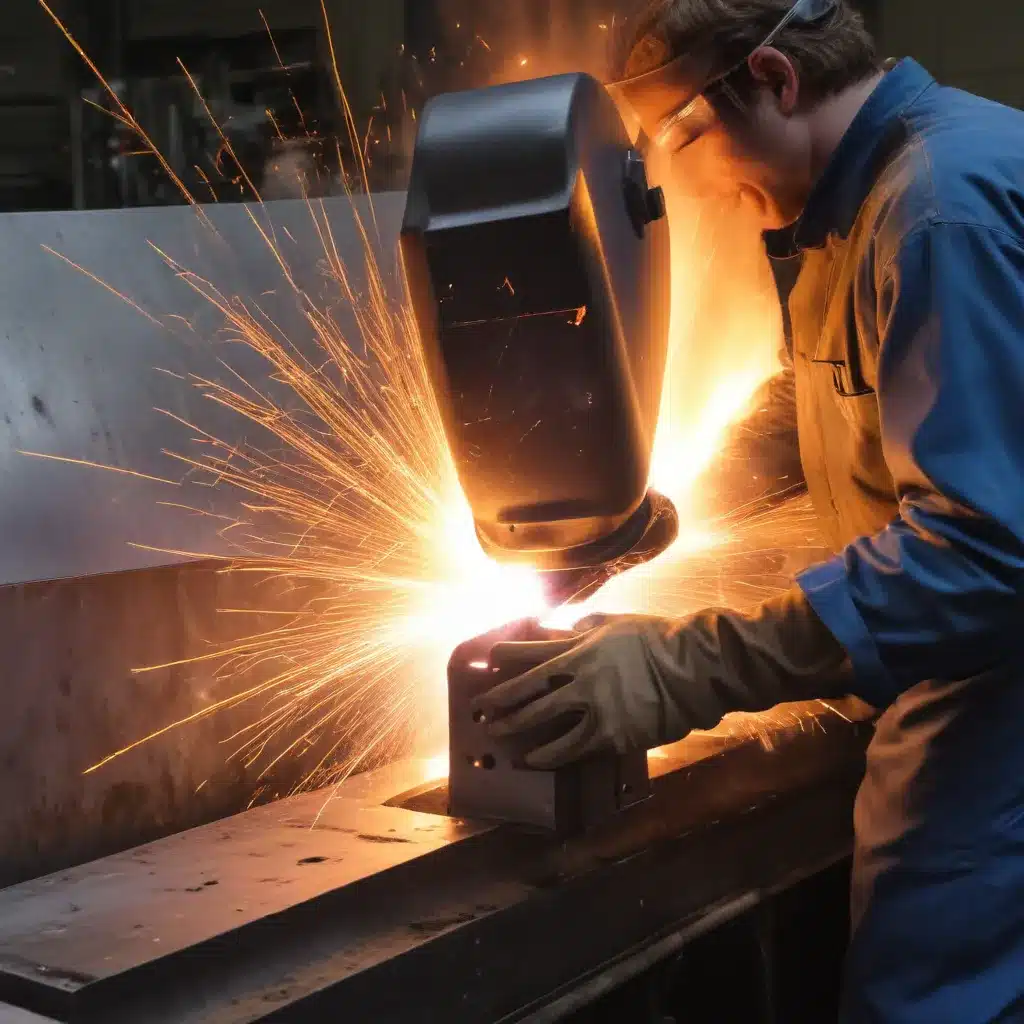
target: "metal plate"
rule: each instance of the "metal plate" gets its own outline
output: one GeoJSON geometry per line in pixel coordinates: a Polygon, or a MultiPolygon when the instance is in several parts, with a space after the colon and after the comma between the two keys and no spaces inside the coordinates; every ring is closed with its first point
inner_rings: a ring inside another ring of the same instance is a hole
{"type": "MultiPolygon", "coordinates": [[[[489,735],[487,724],[473,714],[474,703],[485,691],[536,666],[536,662],[515,661],[506,665],[495,664],[493,649],[496,642],[550,640],[560,635],[527,620],[467,641],[454,650],[448,665],[449,811],[454,815],[542,827],[563,836],[581,833],[650,795],[646,753],[608,754],[552,771],[533,771],[521,766],[524,742],[499,742],[489,735]]],[[[526,747],[539,747],[552,738],[535,734],[527,738],[526,747]]]]}
{"type": "MultiPolygon", "coordinates": [[[[158,503],[181,502],[233,517],[239,499],[226,490],[189,486],[179,488],[21,455],[26,450],[120,467],[178,481],[184,469],[163,452],[188,450],[192,432],[154,410],[167,409],[229,441],[260,439],[257,427],[217,407],[179,377],[192,373],[225,379],[224,358],[258,387],[270,387],[265,366],[253,352],[224,341],[222,315],[165,264],[150,242],[191,271],[214,282],[224,294],[258,302],[302,351],[314,352],[311,336],[277,261],[252,220],[273,231],[297,284],[348,328],[353,325],[337,283],[329,277],[313,214],[328,222],[339,252],[359,288],[365,254],[349,200],[341,198],[310,205],[297,201],[271,202],[262,207],[203,207],[217,231],[213,232],[190,207],[0,215],[0,494],[0,534],[0,584],[69,577],[174,563],[175,556],[129,547],[130,543],[214,554],[233,553],[217,533],[218,522],[158,503]],[[46,246],[79,264],[146,310],[159,325],[42,247],[46,246]]],[[[354,200],[375,241],[378,262],[398,295],[397,240],[405,193],[374,195],[379,244],[362,199],[354,200]]]]}
{"type": "Polygon", "coordinates": [[[741,895],[774,891],[844,855],[850,846],[850,813],[869,728],[824,711],[818,729],[796,724],[775,731],[771,753],[749,738],[696,737],[664,753],[651,800],[629,809],[611,826],[568,844],[507,828],[489,829],[381,804],[382,798],[415,780],[416,769],[405,764],[350,781],[325,808],[322,794],[297,798],[0,893],[0,999],[56,1017],[138,1024],[217,1022],[357,1020],[481,1024],[520,1014],[606,963],[741,895]]]}

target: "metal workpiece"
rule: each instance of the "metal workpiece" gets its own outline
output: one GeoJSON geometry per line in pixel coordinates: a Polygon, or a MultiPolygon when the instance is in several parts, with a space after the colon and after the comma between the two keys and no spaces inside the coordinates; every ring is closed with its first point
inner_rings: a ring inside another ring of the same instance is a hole
{"type": "MultiPolygon", "coordinates": [[[[280,624],[280,614],[316,597],[310,587],[298,593],[288,580],[268,581],[258,574],[226,572],[216,563],[197,563],[0,588],[0,638],[5,680],[0,735],[0,887],[79,863],[243,810],[253,801],[287,795],[312,770],[336,737],[281,761],[272,771],[234,755],[238,743],[227,741],[254,720],[253,704],[223,709],[180,728],[167,728],[267,679],[267,668],[258,666],[224,677],[218,662],[201,657],[242,638],[280,624]],[[85,770],[125,745],[163,729],[168,729],[90,775],[85,770]],[[141,666],[164,666],[137,674],[141,666]]],[[[291,735],[281,735],[281,750],[304,729],[297,724],[291,735]]]]}
{"type": "Polygon", "coordinates": [[[0,214],[0,337],[4,337],[0,378],[0,520],[0,584],[121,571],[184,561],[190,552],[220,556],[240,553],[221,532],[225,521],[181,509],[185,504],[231,519],[239,515],[242,497],[227,487],[201,486],[170,453],[195,453],[195,432],[174,417],[189,421],[230,444],[261,442],[261,427],[205,399],[195,379],[232,380],[231,369],[290,409],[296,400],[251,349],[231,342],[223,313],[192,286],[206,280],[227,299],[259,308],[301,352],[319,362],[312,329],[303,315],[300,291],[352,338],[357,338],[351,306],[330,267],[335,247],[357,291],[364,289],[366,252],[354,215],[360,216],[386,286],[401,300],[396,246],[405,193],[374,194],[372,214],[365,197],[270,202],[260,206],[157,207],[148,209],[0,214]],[[101,464],[142,474],[136,477],[24,456],[25,451],[101,464]],[[296,287],[291,287],[281,264],[286,265],[296,287]]]}
{"type": "Polygon", "coordinates": [[[446,787],[424,780],[422,762],[405,762],[352,779],[332,792],[295,797],[116,856],[0,891],[0,1001],[63,1021],[145,1024],[240,1024],[258,1021],[355,1021],[470,1024],[528,1019],[588,979],[726,907],[747,907],[846,855],[851,844],[851,808],[870,728],[868,711],[839,705],[778,711],[774,726],[764,726],[771,749],[736,723],[714,734],[697,735],[652,757],[652,795],[586,836],[566,841],[510,826],[490,827],[419,810],[447,801],[446,787]]]}
{"type": "MultiPolygon", "coordinates": [[[[528,619],[459,645],[448,665],[449,733],[449,812],[452,816],[538,826],[564,837],[581,833],[607,820],[625,808],[650,796],[646,752],[603,755],[553,771],[533,771],[522,764],[523,741],[497,740],[488,734],[488,722],[473,709],[476,699],[491,688],[536,666],[537,662],[496,661],[492,648],[499,642],[527,642],[572,636],[543,628],[528,619]]],[[[558,735],[529,735],[525,737],[526,746],[537,747],[558,735]]]]}

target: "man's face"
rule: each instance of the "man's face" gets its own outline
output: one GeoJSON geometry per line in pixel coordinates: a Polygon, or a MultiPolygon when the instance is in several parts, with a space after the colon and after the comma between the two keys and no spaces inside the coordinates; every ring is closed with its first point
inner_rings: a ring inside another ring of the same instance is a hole
{"type": "Polygon", "coordinates": [[[716,87],[701,93],[712,61],[707,58],[682,67],[679,74],[635,89],[628,101],[647,133],[666,159],[676,186],[696,199],[748,206],[764,229],[784,227],[799,218],[811,188],[811,148],[807,121],[795,106],[798,87],[795,70],[778,51],[766,50],[764,54],[769,63],[765,83],[755,76],[753,90],[745,90],[742,107],[737,106],[728,93],[716,87]]]}
{"type": "Polygon", "coordinates": [[[677,188],[697,198],[744,205],[752,211],[763,230],[780,228],[792,223],[800,216],[810,190],[806,134],[801,123],[779,115],[774,98],[759,91],[756,104],[743,112],[716,118],[709,128],[686,146],[666,154],[677,188]]]}

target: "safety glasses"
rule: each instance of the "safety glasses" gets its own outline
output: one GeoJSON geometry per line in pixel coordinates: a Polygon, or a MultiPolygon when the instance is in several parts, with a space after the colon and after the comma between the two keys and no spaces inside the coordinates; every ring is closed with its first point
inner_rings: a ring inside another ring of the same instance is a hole
{"type": "MultiPolygon", "coordinates": [[[[652,141],[659,147],[674,152],[694,142],[714,124],[716,116],[713,100],[716,95],[723,96],[736,108],[742,109],[743,102],[729,81],[736,73],[746,68],[751,56],[759,50],[772,45],[783,30],[792,22],[813,23],[823,18],[835,9],[840,0],[797,0],[778,24],[747,57],[706,83],[698,93],[680,104],[676,111],[662,118],[652,136],[652,141]]],[[[688,59],[685,55],[677,60],[684,61],[688,59]]]]}

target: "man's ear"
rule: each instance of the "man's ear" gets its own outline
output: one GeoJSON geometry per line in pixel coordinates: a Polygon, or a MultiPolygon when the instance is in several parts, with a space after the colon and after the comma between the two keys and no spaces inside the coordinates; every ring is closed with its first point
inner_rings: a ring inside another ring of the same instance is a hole
{"type": "Polygon", "coordinates": [[[782,114],[788,116],[795,112],[799,104],[800,94],[800,83],[797,71],[791,60],[783,53],[773,47],[762,47],[753,53],[748,60],[748,67],[754,80],[771,91],[776,98],[782,114]]]}

